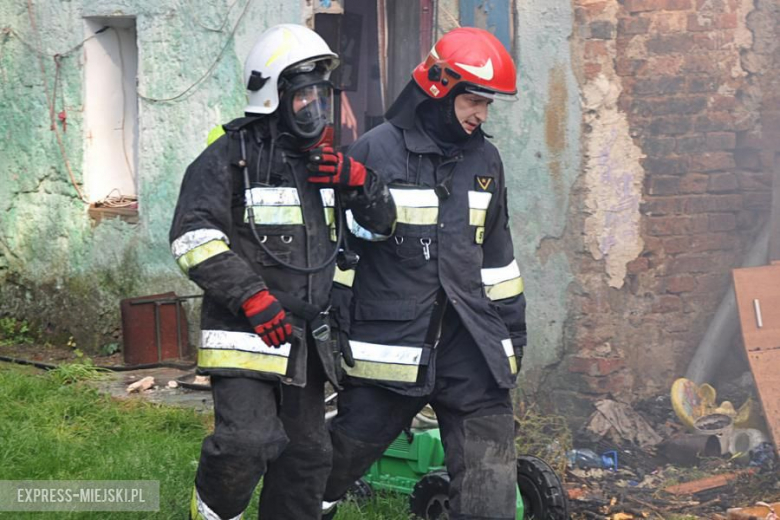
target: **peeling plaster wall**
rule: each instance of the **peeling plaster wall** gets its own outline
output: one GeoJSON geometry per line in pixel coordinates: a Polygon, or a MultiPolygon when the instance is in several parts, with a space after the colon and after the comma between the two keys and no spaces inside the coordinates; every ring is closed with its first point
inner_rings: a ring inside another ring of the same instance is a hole
{"type": "Polygon", "coordinates": [[[556,0],[530,0],[515,3],[515,57],[518,68],[519,101],[508,105],[496,102],[486,129],[501,152],[507,177],[511,223],[516,255],[525,279],[525,293],[528,304],[529,344],[523,364],[523,391],[533,392],[538,389],[547,373],[546,368],[559,362],[563,352],[563,329],[567,314],[567,291],[574,277],[567,254],[568,240],[564,239],[571,191],[580,169],[581,108],[577,82],[572,72],[572,59],[569,38],[572,32],[573,14],[570,5],[556,0]]]}
{"type": "Polygon", "coordinates": [[[241,78],[243,60],[260,32],[275,23],[302,21],[301,3],[263,1],[159,2],[155,0],[43,0],[35,1],[11,0],[0,5],[0,244],[0,312],[35,320],[50,330],[73,333],[81,346],[94,349],[110,336],[118,336],[118,299],[173,290],[185,295],[197,291],[178,271],[167,248],[168,229],[184,169],[202,151],[209,128],[241,114],[245,98],[241,78]],[[49,98],[54,100],[53,114],[65,110],[68,130],[56,122],[76,182],[83,183],[83,76],[84,54],[79,45],[86,35],[84,17],[135,16],[138,39],[139,144],[138,161],[140,211],[137,225],[113,219],[93,225],[71,182],[51,124],[49,98]],[[59,74],[52,56],[61,53],[59,74]]]}
{"type": "Polygon", "coordinates": [[[617,104],[621,89],[620,82],[601,74],[583,87],[585,111],[584,123],[588,131],[584,171],[587,193],[584,210],[588,213],[584,226],[585,239],[588,249],[596,260],[604,259],[610,287],[619,288],[624,284],[628,263],[636,259],[643,249],[643,241],[640,234],[640,206],[644,174],[640,161],[644,156],[629,135],[629,124],[625,114],[618,110],[617,104]]]}

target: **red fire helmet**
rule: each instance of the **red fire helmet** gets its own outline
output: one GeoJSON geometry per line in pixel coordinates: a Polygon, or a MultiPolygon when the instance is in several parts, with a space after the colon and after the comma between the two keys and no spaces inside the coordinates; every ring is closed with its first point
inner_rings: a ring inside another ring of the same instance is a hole
{"type": "Polygon", "coordinates": [[[486,30],[470,27],[463,27],[450,31],[437,41],[424,61],[414,69],[412,77],[428,96],[437,99],[445,98],[458,83],[467,84],[466,90],[489,98],[500,97],[515,100],[517,94],[515,65],[509,53],[495,36],[486,30]]]}

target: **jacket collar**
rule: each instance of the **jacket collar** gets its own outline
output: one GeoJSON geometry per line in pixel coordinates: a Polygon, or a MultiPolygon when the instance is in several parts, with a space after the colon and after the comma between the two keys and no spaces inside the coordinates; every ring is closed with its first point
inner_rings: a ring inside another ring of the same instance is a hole
{"type": "MultiPolygon", "coordinates": [[[[415,118],[415,123],[413,127],[408,129],[401,129],[403,133],[405,145],[410,152],[420,154],[431,154],[444,155],[442,151],[428,135],[423,130],[419,121],[415,118]]],[[[481,129],[464,144],[463,151],[467,151],[481,149],[484,145],[485,136],[481,129]]]]}

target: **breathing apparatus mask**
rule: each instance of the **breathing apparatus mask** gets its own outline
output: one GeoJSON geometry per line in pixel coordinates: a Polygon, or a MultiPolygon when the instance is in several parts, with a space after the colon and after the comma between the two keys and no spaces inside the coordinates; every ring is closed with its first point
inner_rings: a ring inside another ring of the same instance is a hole
{"type": "Polygon", "coordinates": [[[280,109],[282,122],[288,131],[301,140],[308,141],[317,140],[333,121],[333,86],[327,78],[328,72],[319,66],[317,62],[309,62],[284,73],[280,79],[280,109]]]}

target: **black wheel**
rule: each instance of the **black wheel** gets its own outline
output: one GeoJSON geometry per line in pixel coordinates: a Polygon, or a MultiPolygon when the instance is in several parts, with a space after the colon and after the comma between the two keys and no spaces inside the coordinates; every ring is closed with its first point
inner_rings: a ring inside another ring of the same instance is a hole
{"type": "MultiPolygon", "coordinates": [[[[373,490],[365,479],[361,478],[354,483],[347,492],[344,500],[351,500],[359,502],[370,500],[373,496],[373,490]]],[[[327,513],[323,513],[322,520],[333,520],[337,513],[339,506],[335,504],[327,513]]]]}
{"type": "Polygon", "coordinates": [[[525,520],[569,520],[570,516],[568,504],[565,491],[559,478],[553,469],[542,459],[528,455],[518,456],[517,465],[518,486],[523,499],[525,520]]]}
{"type": "Polygon", "coordinates": [[[449,518],[449,494],[450,478],[446,471],[436,471],[426,475],[420,480],[416,484],[410,497],[410,509],[413,514],[421,518],[428,520],[445,520],[449,518]]]}

